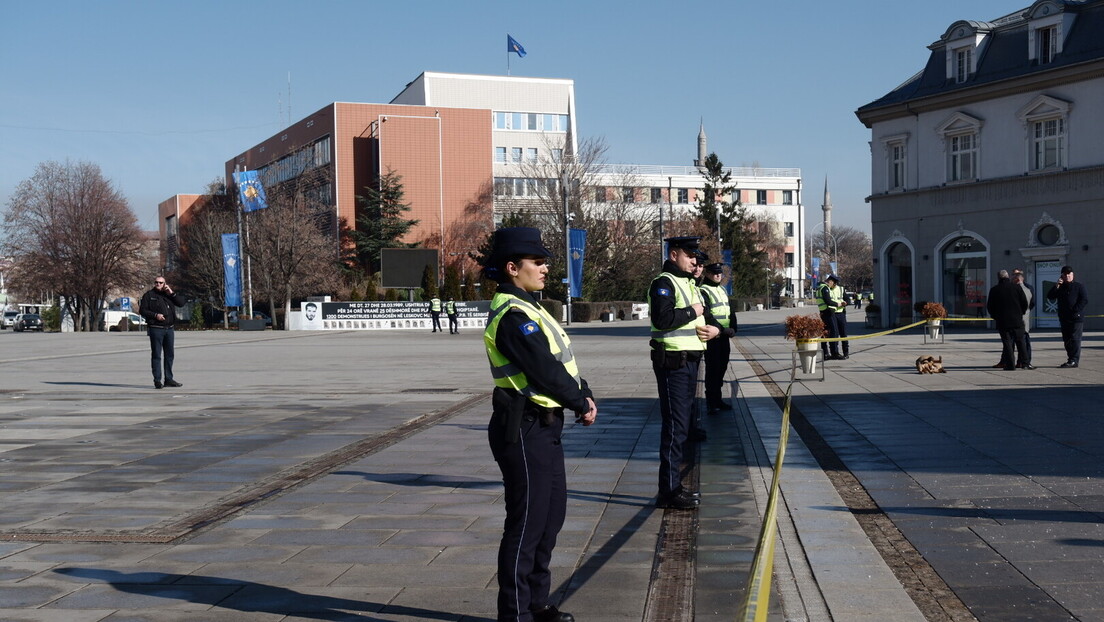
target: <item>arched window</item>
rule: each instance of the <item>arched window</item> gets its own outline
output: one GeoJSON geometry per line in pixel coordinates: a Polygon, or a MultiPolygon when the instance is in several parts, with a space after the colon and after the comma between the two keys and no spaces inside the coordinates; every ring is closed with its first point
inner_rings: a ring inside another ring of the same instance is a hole
{"type": "Polygon", "coordinates": [[[988,270],[988,248],[983,241],[968,235],[963,235],[949,241],[942,249],[942,302],[950,316],[983,317],[985,313],[985,306],[987,293],[986,286],[988,270]]]}

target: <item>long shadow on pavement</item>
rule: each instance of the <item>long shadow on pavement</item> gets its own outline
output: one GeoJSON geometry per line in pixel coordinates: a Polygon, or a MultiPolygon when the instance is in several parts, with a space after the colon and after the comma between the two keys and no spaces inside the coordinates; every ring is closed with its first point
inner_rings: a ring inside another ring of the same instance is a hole
{"type": "Polygon", "coordinates": [[[53,570],[59,574],[86,579],[94,583],[106,583],[121,592],[161,599],[173,599],[206,604],[235,611],[269,613],[321,620],[342,621],[348,620],[385,622],[386,618],[380,618],[349,611],[418,617],[422,619],[456,621],[465,616],[458,614],[405,606],[399,606],[298,592],[292,589],[223,577],[152,572],[127,573],[103,568],[63,567],[53,570]],[[226,589],[210,589],[218,586],[226,589]]]}

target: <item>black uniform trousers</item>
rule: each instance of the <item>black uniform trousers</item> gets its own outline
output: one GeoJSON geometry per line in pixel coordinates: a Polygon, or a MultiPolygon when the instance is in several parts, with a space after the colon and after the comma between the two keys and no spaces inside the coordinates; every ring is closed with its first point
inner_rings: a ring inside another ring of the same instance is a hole
{"type": "Polygon", "coordinates": [[[692,420],[692,410],[700,360],[689,360],[684,364],[675,369],[667,369],[664,364],[653,359],[653,370],[656,375],[662,421],[660,447],[659,492],[661,497],[673,496],[681,492],[682,466],[685,445],[692,420]]]}
{"type": "Polygon", "coordinates": [[[1078,363],[1079,361],[1084,322],[1069,322],[1060,320],[1060,327],[1064,348],[1066,352],[1068,362],[1078,363]]]}
{"type": "MultiPolygon", "coordinates": [[[[821,310],[820,316],[828,332],[828,338],[847,337],[846,318],[846,314],[837,312],[830,310],[821,310]]],[[[839,348],[842,343],[842,351],[845,356],[849,354],[849,341],[843,341],[839,342],[820,342],[824,359],[828,359],[831,354],[832,357],[839,356],[840,351],[839,348]]]]}
{"type": "Polygon", "coordinates": [[[707,407],[710,410],[718,408],[723,404],[722,391],[724,378],[729,362],[731,350],[730,340],[722,335],[706,342],[707,347],[704,355],[705,365],[705,392],[707,407]]]}
{"type": "Polygon", "coordinates": [[[153,379],[157,382],[162,382],[162,361],[163,359],[164,380],[169,381],[173,380],[174,342],[175,336],[174,327],[149,325],[147,331],[151,346],[151,363],[153,379]]]}
{"type": "Polygon", "coordinates": [[[458,334],[458,314],[448,314],[448,322],[449,326],[450,334],[458,334]]]}
{"type": "Polygon", "coordinates": [[[505,423],[500,416],[493,416],[488,429],[490,447],[502,473],[505,489],[506,520],[498,554],[498,621],[531,622],[531,611],[550,605],[551,575],[549,565],[557,537],[566,517],[566,480],[563,449],[560,440],[563,427],[562,409],[549,423],[542,423],[541,418],[531,409],[527,409],[522,420],[519,440],[514,443],[506,442],[505,423]]]}
{"type": "Polygon", "coordinates": [[[431,311],[432,325],[432,332],[443,331],[440,321],[440,311],[431,311]]]}

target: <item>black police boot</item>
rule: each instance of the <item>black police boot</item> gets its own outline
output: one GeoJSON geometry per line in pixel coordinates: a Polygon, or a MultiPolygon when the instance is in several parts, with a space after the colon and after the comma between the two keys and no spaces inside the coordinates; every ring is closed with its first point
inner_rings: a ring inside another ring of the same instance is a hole
{"type": "Polygon", "coordinates": [[[571,614],[559,611],[554,605],[549,605],[539,609],[531,611],[534,622],[575,622],[575,618],[571,614]]]}

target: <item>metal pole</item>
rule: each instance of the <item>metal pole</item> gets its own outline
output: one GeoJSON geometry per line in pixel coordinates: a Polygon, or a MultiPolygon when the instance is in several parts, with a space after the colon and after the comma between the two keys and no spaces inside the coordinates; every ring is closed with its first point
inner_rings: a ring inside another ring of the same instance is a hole
{"type": "MultiPolygon", "coordinates": [[[[664,252],[664,241],[665,237],[664,232],[664,225],[662,203],[659,207],[660,219],[659,236],[660,240],[659,244],[661,257],[661,263],[666,259],[664,252]]],[[[672,177],[668,176],[668,205],[673,217],[673,196],[672,177]]]]}
{"type": "Polygon", "coordinates": [[[565,218],[565,227],[564,231],[565,239],[565,258],[566,290],[565,294],[567,314],[566,315],[566,325],[570,325],[571,321],[571,253],[570,232],[571,218],[568,199],[568,186],[567,188],[568,177],[565,171],[561,181],[563,202],[565,218]]]}

